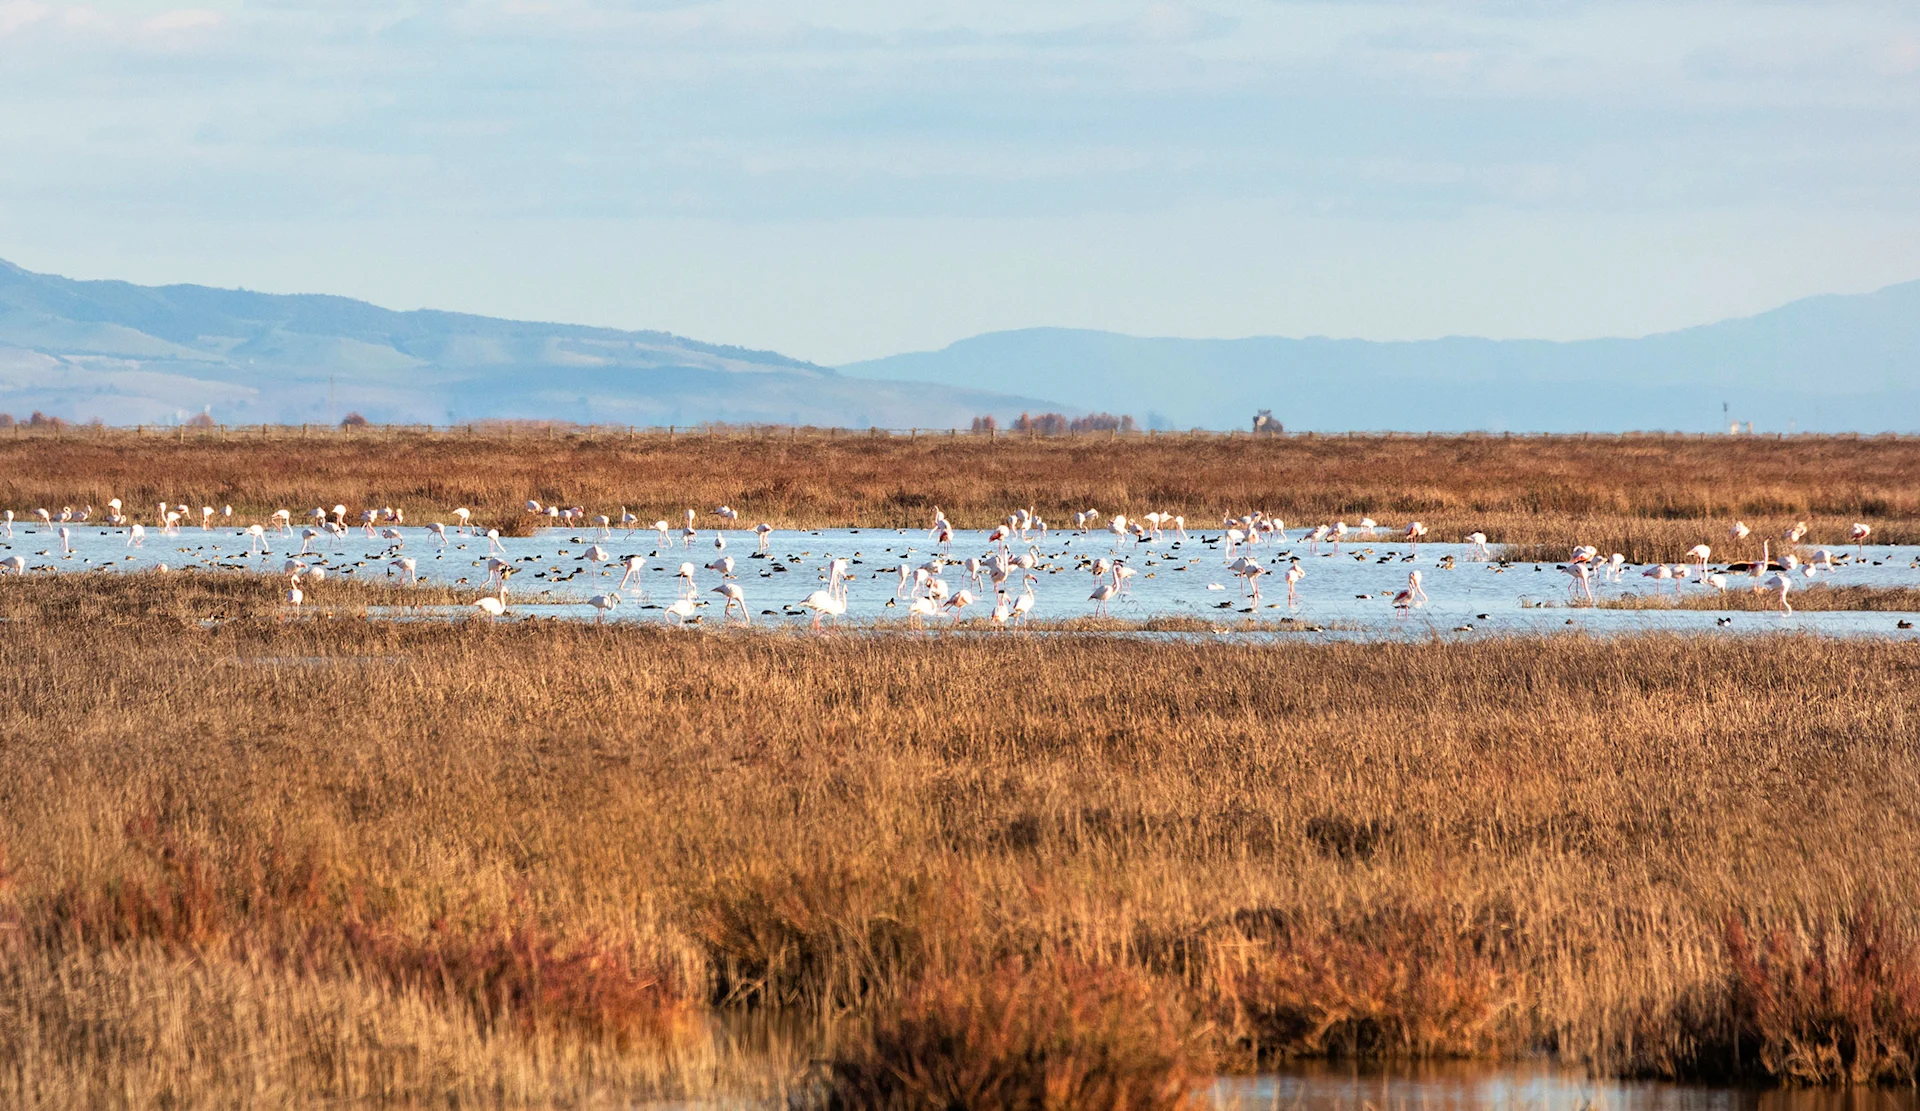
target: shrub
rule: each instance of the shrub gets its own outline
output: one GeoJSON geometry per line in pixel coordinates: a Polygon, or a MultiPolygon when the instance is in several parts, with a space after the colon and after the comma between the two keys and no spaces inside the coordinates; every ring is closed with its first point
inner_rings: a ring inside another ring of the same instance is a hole
{"type": "Polygon", "coordinates": [[[1915,1083],[1920,1048],[1920,949],[1877,908],[1869,904],[1810,940],[1776,929],[1756,943],[1738,921],[1730,921],[1725,930],[1731,1012],[1738,1042],[1732,1049],[1735,1060],[1756,1061],[1771,1080],[1818,1084],[1881,1082],[1915,1083]]]}
{"type": "Polygon", "coordinates": [[[1204,1056],[1196,1049],[1190,1019],[1166,1001],[1137,973],[1061,957],[1037,962],[1007,960],[995,966],[935,975],[923,980],[876,1018],[867,1034],[842,1050],[830,1065],[831,1103],[842,1108],[1001,1108],[1016,1111],[1075,1108],[1148,1109],[1188,1107],[1195,1087],[1210,1074],[1204,1056]]]}

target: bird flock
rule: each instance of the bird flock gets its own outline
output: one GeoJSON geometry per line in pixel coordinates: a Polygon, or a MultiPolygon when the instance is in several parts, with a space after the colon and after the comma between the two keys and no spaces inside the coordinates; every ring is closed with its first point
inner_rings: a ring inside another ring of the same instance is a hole
{"type": "MultiPolygon", "coordinates": [[[[155,536],[176,547],[192,532],[214,542],[178,548],[187,566],[257,569],[279,549],[288,605],[298,609],[330,574],[353,575],[374,568],[407,585],[420,582],[421,543],[440,561],[485,545],[470,561],[485,577],[456,579],[485,589],[469,605],[490,620],[510,613],[509,579],[528,571],[552,584],[591,574],[595,583],[622,573],[584,600],[600,621],[626,607],[658,610],[672,624],[695,622],[717,601],[721,623],[753,624],[743,560],[759,560],[758,576],[770,580],[793,572],[801,557],[773,553],[774,527],[763,522],[742,530],[739,512],[728,506],[647,522],[622,506],[617,515],[527,501],[523,510],[538,526],[580,532],[556,557],[510,553],[498,528],[483,528],[465,506],[408,533],[405,511],[392,505],[351,511],[344,503],[297,513],[284,508],[242,524],[229,506],[160,503],[137,515],[115,497],[98,514],[92,506],[33,509],[24,527],[58,537],[61,558],[72,558],[75,529],[118,530],[128,549],[141,549],[155,536]],[[652,596],[648,562],[676,549],[690,556],[670,571],[672,598],[652,596]],[[328,563],[349,539],[377,541],[379,551],[363,559],[328,563]],[[627,541],[650,534],[654,550],[614,555],[616,533],[627,541]],[[697,543],[710,546],[710,558],[691,554],[697,543]],[[747,537],[730,551],[729,532],[747,537]]],[[[954,545],[969,541],[936,506],[927,524],[925,548],[906,546],[896,565],[879,571],[860,553],[824,557],[818,568],[819,587],[759,614],[810,618],[813,629],[846,616],[853,583],[892,580],[881,612],[900,612],[914,629],[979,613],[994,627],[1023,627],[1035,613],[1045,576],[1086,574],[1085,612],[1101,617],[1130,597],[1143,568],[1177,571],[1216,569],[1218,578],[1237,581],[1238,601],[1219,601],[1214,608],[1253,612],[1264,604],[1265,580],[1278,574],[1290,613],[1301,606],[1311,556],[1412,563],[1430,532],[1419,520],[1385,528],[1370,518],[1297,528],[1261,511],[1226,517],[1213,527],[1192,529],[1181,515],[1152,512],[1134,518],[1090,508],[1073,513],[1070,528],[1054,529],[1030,508],[1013,511],[986,533],[978,549],[956,555],[954,545]]],[[[1864,552],[1872,528],[1859,522],[1850,531],[1854,554],[1820,548],[1804,559],[1797,549],[1809,531],[1804,521],[1781,533],[1783,555],[1774,557],[1771,537],[1763,539],[1758,554],[1714,568],[1709,544],[1694,545],[1685,562],[1651,565],[1638,573],[1677,595],[1690,585],[1722,592],[1740,587],[1774,596],[1781,611],[1790,613],[1793,585],[1833,572],[1864,552]]],[[[1625,556],[1579,545],[1562,565],[1570,604],[1596,604],[1595,585],[1620,582],[1629,569],[1625,556]]],[[[1422,569],[1411,568],[1402,587],[1381,594],[1402,617],[1430,602],[1422,569]]],[[[1461,536],[1465,558],[1507,571],[1484,532],[1461,536]]],[[[1726,530],[1730,544],[1750,546],[1751,528],[1737,521],[1726,530]]],[[[0,557],[0,574],[29,572],[24,555],[0,557]]],[[[0,529],[12,541],[17,514],[5,510],[0,529]]],[[[1435,566],[1452,571],[1459,557],[1447,553],[1435,566]]],[[[1204,589],[1225,592],[1227,586],[1211,580],[1204,589]]]]}

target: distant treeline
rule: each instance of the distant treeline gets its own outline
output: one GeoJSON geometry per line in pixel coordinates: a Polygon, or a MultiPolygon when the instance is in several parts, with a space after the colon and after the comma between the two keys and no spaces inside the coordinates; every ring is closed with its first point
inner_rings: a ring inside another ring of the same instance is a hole
{"type": "MultiPolygon", "coordinates": [[[[1103,412],[1070,419],[1060,413],[1044,413],[1037,416],[1023,412],[1010,426],[1013,431],[1049,434],[1112,431],[1132,432],[1138,430],[1132,415],[1117,416],[1103,412]]],[[[990,432],[999,428],[996,418],[989,414],[973,418],[971,430],[975,432],[990,432]]]]}

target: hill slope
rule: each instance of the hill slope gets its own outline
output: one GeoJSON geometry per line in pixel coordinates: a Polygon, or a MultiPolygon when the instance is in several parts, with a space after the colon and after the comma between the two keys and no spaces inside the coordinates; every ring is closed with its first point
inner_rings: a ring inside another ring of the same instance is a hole
{"type": "Polygon", "coordinates": [[[1534,430],[1717,429],[1725,401],[1733,418],[1774,430],[1920,430],[1920,281],[1863,295],[1812,297],[1757,316],[1640,338],[1560,342],[1459,338],[1397,343],[1268,337],[1228,340],[1140,338],[1111,333],[1047,328],[986,334],[935,351],[898,355],[841,367],[848,375],[947,382],[987,389],[1019,388],[1074,399],[1085,406],[1131,412],[1164,427],[1244,427],[1256,409],[1271,408],[1288,427],[1301,429],[1534,430]]]}
{"type": "Polygon", "coordinates": [[[269,294],[185,285],[146,287],[111,281],[78,281],[30,272],[0,261],[0,410],[22,415],[33,410],[118,424],[166,422],[207,410],[221,422],[322,422],[355,410],[378,422],[446,423],[500,417],[642,424],[724,421],[897,426],[963,426],[977,413],[1001,414],[1048,403],[966,387],[866,382],[775,353],[701,343],[670,334],[515,321],[436,311],[395,312],[343,297],[269,294]]]}

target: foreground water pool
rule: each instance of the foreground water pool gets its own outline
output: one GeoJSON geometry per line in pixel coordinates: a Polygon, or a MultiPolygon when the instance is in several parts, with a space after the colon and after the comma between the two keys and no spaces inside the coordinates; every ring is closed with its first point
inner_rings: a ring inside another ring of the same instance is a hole
{"type": "MultiPolygon", "coordinates": [[[[487,564],[490,554],[510,563],[509,615],[679,623],[665,608],[689,592],[678,570],[690,563],[694,618],[709,625],[722,622],[722,581],[738,585],[753,624],[806,623],[812,615],[795,606],[824,585],[830,560],[847,560],[846,622],[908,624],[908,599],[900,590],[900,567],[916,568],[939,556],[951,560],[939,573],[954,592],[969,590],[979,601],[962,611],[946,609],[924,621],[931,628],[992,611],[991,583],[970,578],[960,562],[996,550],[985,532],[961,532],[945,550],[923,532],[891,530],[775,531],[762,553],[751,531],[700,532],[689,546],[676,537],[663,546],[657,533],[547,529],[525,539],[451,535],[443,542],[426,528],[404,527],[398,542],[354,530],[305,542],[298,533],[268,533],[265,550],[240,529],[187,529],[173,536],[151,531],[137,545],[127,530],[70,524],[66,551],[55,527],[15,523],[13,537],[0,539],[0,557],[21,556],[30,574],[201,569],[282,573],[291,559],[341,578],[388,582],[406,574],[394,561],[411,558],[420,581],[457,588],[471,600],[492,592],[487,564]],[[708,567],[724,556],[734,561],[731,579],[708,567]],[[622,587],[629,556],[639,556],[643,568],[622,587]],[[620,599],[609,611],[586,604],[595,595],[620,599]],[[597,544],[608,560],[588,558],[597,544]]],[[[1920,616],[1888,612],[1718,612],[1709,610],[1611,609],[1586,606],[1576,583],[1553,564],[1500,563],[1466,545],[1372,540],[1340,545],[1268,542],[1232,551],[1217,532],[1120,545],[1106,532],[1055,532],[1009,549],[1033,557],[1034,620],[1061,620],[1105,613],[1122,620],[1197,619],[1239,632],[1252,623],[1271,635],[1398,637],[1570,629],[1603,634],[1659,630],[1727,632],[1803,631],[1846,636],[1914,636],[1920,616]],[[1088,597],[1103,579],[1090,571],[1100,561],[1121,561],[1133,572],[1124,591],[1103,606],[1088,597]],[[1227,564],[1242,555],[1264,567],[1257,600],[1227,564]],[[1392,604],[1417,570],[1425,599],[1405,609],[1392,604]],[[1304,573],[1290,602],[1283,576],[1296,560],[1304,573]]],[[[1789,600],[1825,586],[1920,587],[1920,547],[1871,546],[1835,552],[1839,565],[1810,579],[1795,572],[1789,600]]],[[[1654,580],[1631,564],[1615,579],[1597,575],[1592,588],[1598,599],[1708,594],[1715,588],[1694,581],[1654,580]]],[[[310,605],[327,605],[327,583],[305,586],[310,605]]],[[[1730,590],[1750,590],[1754,579],[1733,573],[1730,590]]],[[[1025,585],[1017,569],[1005,585],[1014,594],[1025,585]]],[[[448,607],[439,616],[466,615],[465,607],[448,607]]]]}
{"type": "Polygon", "coordinates": [[[1917,1111],[1920,1097],[1914,1089],[1755,1089],[1604,1080],[1546,1066],[1492,1066],[1460,1064],[1396,1070],[1357,1070],[1328,1066],[1277,1075],[1222,1079],[1207,1094],[1210,1106],[1238,1111],[1278,1108],[1311,1111],[1624,1111],[1917,1111]]]}

